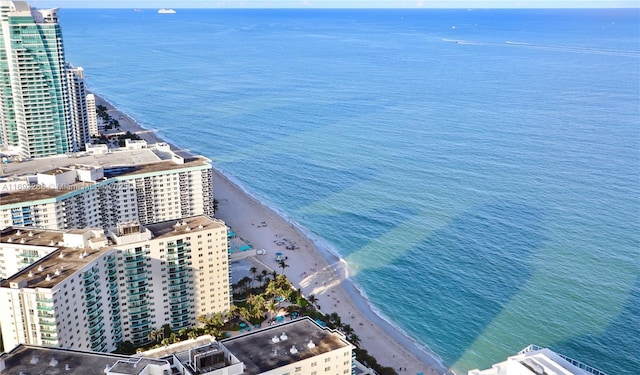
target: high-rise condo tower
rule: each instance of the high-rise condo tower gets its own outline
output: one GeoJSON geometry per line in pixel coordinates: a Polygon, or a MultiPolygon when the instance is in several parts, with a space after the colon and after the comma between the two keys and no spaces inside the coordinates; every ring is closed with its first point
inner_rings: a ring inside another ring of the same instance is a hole
{"type": "MultiPolygon", "coordinates": [[[[66,70],[61,30],[58,20],[57,9],[39,10],[32,8],[24,1],[12,1],[0,0],[0,141],[3,149],[15,151],[25,158],[40,157],[67,153],[76,150],[74,139],[75,135],[71,109],[76,98],[71,94],[66,70]]],[[[79,138],[85,139],[83,131],[79,138]]]]}

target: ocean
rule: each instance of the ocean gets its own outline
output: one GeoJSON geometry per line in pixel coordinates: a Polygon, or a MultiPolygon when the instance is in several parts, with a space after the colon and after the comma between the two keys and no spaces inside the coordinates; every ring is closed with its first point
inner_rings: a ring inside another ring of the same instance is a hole
{"type": "Polygon", "coordinates": [[[638,10],[201,10],[177,9],[177,14],[161,15],[154,10],[61,9],[60,16],[67,60],[84,68],[89,88],[171,143],[211,158],[217,168],[236,179],[245,189],[305,229],[349,264],[352,279],[377,313],[458,373],[490,366],[530,344],[545,346],[610,374],[640,374],[640,19],[638,10]]]}

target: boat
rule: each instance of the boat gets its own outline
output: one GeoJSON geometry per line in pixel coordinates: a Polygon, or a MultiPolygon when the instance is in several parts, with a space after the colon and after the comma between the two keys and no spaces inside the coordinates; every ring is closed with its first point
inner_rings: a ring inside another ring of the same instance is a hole
{"type": "Polygon", "coordinates": [[[160,14],[174,14],[177,12],[173,9],[170,9],[162,8],[158,10],[159,15],[160,14]]]}

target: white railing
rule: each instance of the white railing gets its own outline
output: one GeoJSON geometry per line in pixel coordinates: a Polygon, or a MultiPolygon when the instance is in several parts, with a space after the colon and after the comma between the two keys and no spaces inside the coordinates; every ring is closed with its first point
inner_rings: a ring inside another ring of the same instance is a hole
{"type": "MultiPolygon", "coordinates": [[[[591,374],[596,375],[607,375],[607,374],[599,370],[574,359],[559,353],[556,354],[570,363],[575,366],[591,374]]],[[[529,352],[540,350],[544,348],[531,344],[520,351],[519,354],[523,354],[529,352]]]]}

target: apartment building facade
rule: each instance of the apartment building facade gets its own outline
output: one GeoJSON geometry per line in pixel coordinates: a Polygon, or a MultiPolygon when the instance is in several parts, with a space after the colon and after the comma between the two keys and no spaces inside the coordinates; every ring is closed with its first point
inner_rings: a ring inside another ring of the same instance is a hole
{"type": "MultiPolygon", "coordinates": [[[[210,160],[201,156],[183,158],[170,151],[167,146],[157,146],[161,151],[149,149],[117,151],[103,155],[86,155],[72,159],[56,157],[40,159],[40,166],[51,160],[52,168],[14,182],[6,182],[0,189],[0,227],[17,226],[26,226],[53,229],[61,229],[94,227],[107,229],[121,222],[138,221],[143,224],[147,224],[196,215],[207,215],[213,217],[215,208],[212,183],[212,166],[210,160]],[[155,157],[156,153],[163,154],[162,158],[155,157]]],[[[32,167],[27,163],[22,163],[25,171],[32,167]]]]}
{"type": "Polygon", "coordinates": [[[196,316],[227,311],[231,303],[227,240],[227,228],[223,222],[202,215],[154,224],[146,228],[137,223],[122,223],[106,231],[102,229],[44,230],[32,231],[28,227],[4,229],[0,238],[0,253],[22,253],[25,248],[16,248],[15,243],[33,248],[44,247],[50,253],[0,282],[0,299],[7,302],[7,308],[0,310],[0,320],[5,349],[10,349],[21,343],[98,351],[114,351],[119,342],[130,341],[136,345],[141,345],[149,341],[148,335],[151,330],[169,324],[174,331],[196,324],[196,316]]]}

